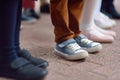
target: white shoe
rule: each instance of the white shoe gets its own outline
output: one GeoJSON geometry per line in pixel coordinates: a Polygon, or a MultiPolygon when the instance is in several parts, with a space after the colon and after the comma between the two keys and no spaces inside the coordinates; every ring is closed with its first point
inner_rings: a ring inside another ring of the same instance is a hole
{"type": "Polygon", "coordinates": [[[95,16],[94,21],[95,19],[95,24],[101,28],[106,29],[112,28],[112,27],[116,25],[116,22],[115,21],[111,19],[107,16],[102,13],[99,13],[99,14],[95,16]]]}
{"type": "Polygon", "coordinates": [[[94,26],[93,28],[91,24],[88,29],[82,30],[82,34],[83,34],[89,39],[96,42],[105,43],[110,43],[114,41],[114,37],[109,35],[107,35],[103,33],[102,33],[94,28],[94,26]]]}
{"type": "Polygon", "coordinates": [[[94,53],[92,52],[97,52],[101,50],[102,49],[102,45],[100,43],[89,40],[87,37],[81,34],[82,35],[80,35],[74,39],[76,40],[76,41],[79,45],[80,46],[85,50],[91,53],[91,52],[94,53]]]}
{"type": "Polygon", "coordinates": [[[74,39],[70,39],[68,40],[56,45],[55,52],[56,54],[68,60],[76,60],[83,59],[87,57],[88,57],[88,52],[83,49],[78,45],[74,39]]]}

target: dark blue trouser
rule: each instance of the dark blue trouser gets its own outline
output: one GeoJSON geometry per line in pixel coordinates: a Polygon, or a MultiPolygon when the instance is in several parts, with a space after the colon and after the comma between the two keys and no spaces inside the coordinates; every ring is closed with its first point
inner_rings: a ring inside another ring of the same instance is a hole
{"type": "Polygon", "coordinates": [[[21,10],[22,6],[21,8],[22,3],[21,0],[0,0],[0,12],[1,10],[0,15],[0,55],[2,55],[7,58],[15,58],[17,56],[16,52],[16,48],[18,51],[19,47],[19,35],[21,20],[21,10]]]}
{"type": "Polygon", "coordinates": [[[115,0],[102,0],[102,8],[105,9],[111,7],[113,7],[113,1],[115,0]]]}
{"type": "Polygon", "coordinates": [[[16,22],[17,20],[16,27],[15,32],[16,30],[15,34],[15,38],[14,36],[15,40],[14,38],[15,42],[14,40],[15,44],[16,51],[20,50],[20,45],[19,47],[20,43],[19,40],[20,42],[20,32],[21,20],[22,7],[22,0],[19,0],[19,3],[17,11],[17,15],[16,22]]]}

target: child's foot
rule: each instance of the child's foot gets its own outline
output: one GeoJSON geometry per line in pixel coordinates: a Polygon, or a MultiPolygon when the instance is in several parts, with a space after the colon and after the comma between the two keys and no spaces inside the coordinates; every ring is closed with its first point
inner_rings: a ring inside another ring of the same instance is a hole
{"type": "Polygon", "coordinates": [[[94,29],[104,34],[111,36],[116,37],[116,33],[113,31],[107,30],[103,30],[105,29],[100,28],[94,24],[93,23],[93,27],[96,28],[94,29]]]}
{"type": "Polygon", "coordinates": [[[111,19],[107,16],[102,13],[99,13],[99,14],[95,16],[95,24],[101,28],[106,29],[112,28],[112,27],[116,25],[116,22],[115,21],[111,19]]]}
{"type": "Polygon", "coordinates": [[[83,34],[89,39],[96,42],[100,42],[104,43],[113,42],[114,40],[115,39],[111,36],[104,34],[100,32],[95,29],[94,28],[94,27],[89,26],[89,28],[88,29],[82,30],[82,34],[83,34]]]}
{"type": "Polygon", "coordinates": [[[74,39],[76,40],[76,41],[79,45],[80,46],[85,50],[89,52],[97,52],[101,50],[102,49],[102,45],[100,43],[94,42],[88,39],[88,38],[81,34],[82,35],[80,35],[74,39]]]}
{"type": "Polygon", "coordinates": [[[18,58],[14,60],[10,63],[11,64],[5,63],[1,64],[0,67],[0,75],[4,77],[17,78],[15,79],[22,80],[36,80],[40,79],[41,80],[48,74],[47,70],[40,68],[35,66],[25,59],[23,58],[18,58]]]}
{"type": "Polygon", "coordinates": [[[83,59],[87,57],[88,57],[88,52],[84,50],[78,45],[74,39],[70,39],[68,40],[56,45],[55,52],[55,53],[64,58],[68,60],[74,60],[83,59]]]}
{"type": "Polygon", "coordinates": [[[33,57],[29,52],[30,51],[28,51],[24,49],[21,50],[17,52],[18,56],[26,59],[32,63],[32,64],[41,68],[45,68],[49,66],[47,65],[49,65],[47,61],[40,58],[33,57]]]}

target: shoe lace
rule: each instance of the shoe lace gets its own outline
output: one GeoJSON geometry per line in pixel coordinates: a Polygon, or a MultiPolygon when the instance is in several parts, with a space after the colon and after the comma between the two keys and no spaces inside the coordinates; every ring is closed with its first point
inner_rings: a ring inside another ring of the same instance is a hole
{"type": "Polygon", "coordinates": [[[68,45],[67,48],[68,48],[73,51],[75,51],[81,48],[77,43],[72,43],[68,45]]]}
{"type": "Polygon", "coordinates": [[[89,43],[94,42],[86,38],[85,39],[81,39],[81,42],[86,45],[91,44],[89,43]]]}

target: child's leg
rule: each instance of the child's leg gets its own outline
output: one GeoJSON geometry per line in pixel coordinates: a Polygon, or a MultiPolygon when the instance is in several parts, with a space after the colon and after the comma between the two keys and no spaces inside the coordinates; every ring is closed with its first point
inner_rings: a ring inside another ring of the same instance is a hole
{"type": "Polygon", "coordinates": [[[75,33],[75,37],[76,37],[81,34],[79,33],[81,32],[79,26],[80,28],[80,22],[81,16],[83,9],[84,4],[84,0],[68,0],[68,4],[69,14],[69,26],[71,30],[75,33]]]}
{"type": "Polygon", "coordinates": [[[0,30],[0,50],[2,50],[2,53],[0,55],[4,55],[5,60],[10,61],[12,61],[16,59],[17,57],[17,55],[15,50],[14,35],[15,37],[14,33],[15,35],[16,20],[17,12],[18,0],[6,1],[8,0],[4,0],[0,1],[0,11],[1,9],[2,13],[0,13],[0,27],[1,25],[0,30]]]}
{"type": "Polygon", "coordinates": [[[111,18],[116,19],[120,19],[120,13],[118,13],[114,5],[114,0],[103,0],[102,3],[101,11],[105,14],[111,18]]]}
{"type": "Polygon", "coordinates": [[[96,11],[97,3],[100,1],[96,0],[85,0],[85,4],[82,16],[81,24],[80,28],[81,26],[82,33],[88,37],[90,39],[94,41],[103,42],[111,42],[115,39],[111,36],[105,35],[95,29],[94,26],[96,26],[94,23],[94,17],[96,13],[96,11]]]}
{"type": "Polygon", "coordinates": [[[80,32],[81,32],[79,28],[80,26],[80,22],[81,16],[83,9],[84,4],[84,0],[75,0],[77,1],[73,0],[69,0],[69,25],[71,29],[75,34],[75,38],[74,38],[78,45],[82,47],[84,49],[89,52],[93,52],[100,51],[102,49],[102,45],[99,43],[94,42],[86,38],[84,35],[80,34],[80,32]]]}
{"type": "Polygon", "coordinates": [[[75,5],[79,5],[80,9],[81,8],[81,4],[80,6],[78,1],[78,0],[76,1],[74,0],[72,1],[76,3],[69,2],[70,1],[72,0],[51,0],[51,14],[52,22],[55,27],[55,36],[56,40],[55,40],[57,43],[55,49],[55,53],[65,58],[65,59],[72,60],[82,59],[88,57],[88,52],[82,49],[81,48],[76,42],[73,38],[74,38],[74,32],[70,29],[73,29],[73,27],[71,27],[74,23],[74,26],[76,26],[75,30],[79,28],[79,18],[75,18],[77,17],[81,17],[74,14],[80,14],[78,13],[77,12],[77,11],[74,12],[76,13],[72,13],[74,9],[77,10],[75,9],[79,7],[75,7],[75,5]],[[69,6],[69,7],[73,8],[73,10],[71,10],[68,8],[68,4],[69,6]],[[68,19],[71,18],[73,24],[70,23],[72,22],[68,19]],[[69,15],[69,10],[71,14],[71,16],[69,16],[69,15]],[[73,5],[71,5],[69,4],[73,4],[73,5]],[[70,24],[71,26],[68,25],[70,24]],[[75,19],[75,23],[74,21],[75,19]],[[77,3],[78,2],[78,4],[77,3]]]}
{"type": "Polygon", "coordinates": [[[19,51],[20,49],[20,30],[21,22],[22,8],[22,0],[19,1],[19,6],[17,10],[17,14],[16,23],[15,31],[14,40],[16,51],[19,51]]]}
{"type": "Polygon", "coordinates": [[[51,5],[51,16],[52,22],[55,27],[54,31],[55,33],[55,41],[58,43],[66,40],[74,37],[74,32],[71,31],[69,27],[69,22],[68,7],[68,0],[52,0],[50,1],[51,5]]]}

